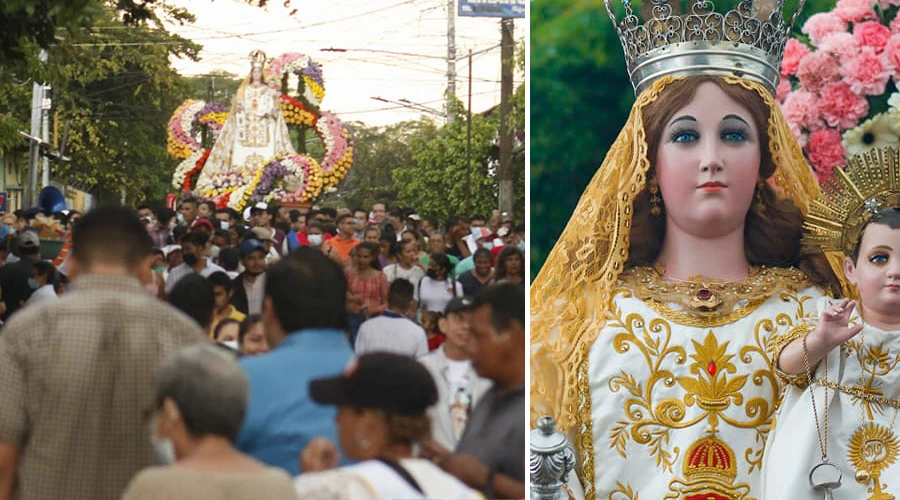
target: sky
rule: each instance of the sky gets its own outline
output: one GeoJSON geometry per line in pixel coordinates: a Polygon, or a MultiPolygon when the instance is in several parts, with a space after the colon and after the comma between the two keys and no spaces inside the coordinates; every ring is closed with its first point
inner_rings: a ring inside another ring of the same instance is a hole
{"type": "MultiPolygon", "coordinates": [[[[447,86],[447,0],[290,0],[290,7],[285,7],[282,0],[271,0],[265,9],[252,6],[241,0],[167,0],[167,4],[186,8],[198,18],[193,25],[166,25],[169,30],[203,45],[199,61],[173,60],[178,71],[185,76],[203,75],[220,69],[242,77],[249,72],[248,53],[259,48],[272,58],[291,51],[306,54],[323,66],[326,93],[321,108],[334,112],[345,122],[360,121],[370,125],[386,125],[423,116],[422,111],[404,107],[402,100],[420,104],[439,112],[443,110],[443,96],[447,86]],[[331,48],[346,49],[342,52],[323,50],[331,48]],[[375,97],[395,102],[378,101],[375,97]]],[[[468,96],[468,49],[473,50],[472,78],[472,109],[477,113],[500,103],[500,18],[457,17],[456,22],[457,71],[456,94],[465,104],[468,96]]],[[[524,38],[527,24],[521,19],[516,19],[514,37],[517,42],[524,38]]],[[[521,82],[522,74],[515,72],[515,86],[521,82]]]]}

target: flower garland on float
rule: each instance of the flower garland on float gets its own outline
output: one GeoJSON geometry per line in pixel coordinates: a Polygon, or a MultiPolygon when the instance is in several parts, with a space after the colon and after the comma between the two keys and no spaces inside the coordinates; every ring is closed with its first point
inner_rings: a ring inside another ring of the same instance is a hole
{"type": "MultiPolygon", "coordinates": [[[[354,161],[354,143],[352,131],[331,112],[317,110],[325,92],[321,67],[305,55],[292,52],[275,58],[266,69],[271,83],[293,75],[300,77],[302,92],[295,96],[283,94],[279,97],[286,124],[293,127],[306,127],[315,130],[324,146],[324,154],[321,162],[307,154],[282,155],[271,159],[252,173],[231,173],[211,176],[212,186],[197,193],[200,197],[214,201],[220,207],[230,207],[240,211],[251,202],[277,200],[283,203],[304,203],[313,201],[324,192],[331,192],[346,176],[354,161]]],[[[213,140],[217,138],[227,119],[228,111],[225,106],[191,99],[180,106],[169,121],[168,132],[168,151],[173,157],[184,160],[175,168],[172,183],[173,188],[188,192],[196,188],[194,184],[211,151],[202,147],[199,138],[204,127],[211,132],[213,140]]]]}
{"type": "Polygon", "coordinates": [[[819,181],[831,178],[834,167],[845,164],[848,158],[872,148],[900,145],[900,95],[897,90],[900,79],[900,20],[897,16],[900,0],[839,0],[832,11],[815,14],[808,19],[802,29],[808,44],[795,37],[787,42],[781,72],[783,76],[776,93],[783,113],[819,181]]]}

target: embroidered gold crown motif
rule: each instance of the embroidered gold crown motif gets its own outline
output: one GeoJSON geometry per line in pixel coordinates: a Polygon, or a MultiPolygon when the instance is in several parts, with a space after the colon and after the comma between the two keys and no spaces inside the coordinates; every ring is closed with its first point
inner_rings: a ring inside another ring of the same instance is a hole
{"type": "Polygon", "coordinates": [[[632,8],[631,0],[623,0],[625,16],[617,20],[611,0],[604,0],[608,13],[616,28],[623,48],[630,78],[637,96],[656,80],[665,75],[682,76],[710,75],[719,76],[736,76],[761,83],[774,95],[780,76],[780,68],[785,46],[792,27],[803,7],[805,0],[800,1],[788,23],[782,17],[783,0],[741,0],[734,9],[722,14],[715,11],[713,2],[706,0],[688,0],[687,13],[681,15],[675,11],[682,6],[666,0],[648,0],[650,17],[643,24],[632,8]]]}
{"type": "Polygon", "coordinates": [[[819,248],[827,252],[838,251],[850,256],[859,238],[860,232],[873,213],[880,209],[900,206],[900,149],[886,147],[882,149],[872,149],[863,154],[854,156],[844,168],[836,168],[833,177],[822,183],[822,193],[811,202],[804,228],[804,245],[811,249],[819,248]]]}

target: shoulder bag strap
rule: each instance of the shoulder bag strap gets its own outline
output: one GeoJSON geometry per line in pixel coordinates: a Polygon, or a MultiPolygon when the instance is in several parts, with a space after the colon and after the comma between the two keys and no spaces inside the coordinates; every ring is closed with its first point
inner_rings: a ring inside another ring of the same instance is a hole
{"type": "Polygon", "coordinates": [[[411,487],[424,496],[425,494],[420,486],[410,473],[397,462],[383,458],[377,458],[377,460],[390,468],[405,480],[411,487]]]}

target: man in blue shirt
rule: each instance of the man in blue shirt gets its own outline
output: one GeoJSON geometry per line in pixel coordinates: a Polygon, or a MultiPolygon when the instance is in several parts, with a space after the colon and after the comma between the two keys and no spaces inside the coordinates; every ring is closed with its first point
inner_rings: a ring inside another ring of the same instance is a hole
{"type": "Polygon", "coordinates": [[[270,268],[265,285],[262,319],[268,342],[273,347],[270,352],[260,356],[243,358],[240,362],[247,374],[250,384],[250,396],[244,422],[235,444],[240,450],[270,465],[281,468],[293,475],[299,475],[299,455],[311,439],[321,436],[338,443],[335,407],[317,405],[309,396],[308,387],[311,380],[340,374],[354,355],[347,337],[346,282],[342,269],[316,248],[302,247],[270,268]]]}

